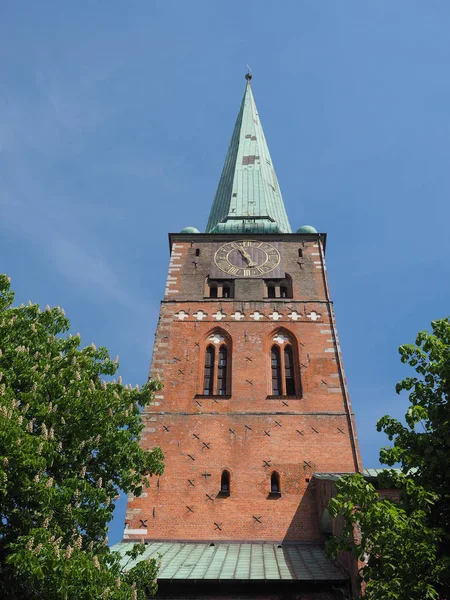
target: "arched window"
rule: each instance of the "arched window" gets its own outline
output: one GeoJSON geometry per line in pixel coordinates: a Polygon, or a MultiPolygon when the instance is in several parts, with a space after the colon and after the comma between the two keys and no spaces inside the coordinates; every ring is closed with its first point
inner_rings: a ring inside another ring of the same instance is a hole
{"type": "Polygon", "coordinates": [[[231,339],[228,333],[219,328],[211,331],[207,337],[204,362],[204,372],[203,376],[204,380],[203,391],[202,395],[209,396],[231,396],[231,339]]]}
{"type": "Polygon", "coordinates": [[[289,345],[287,345],[284,350],[285,384],[286,395],[291,396],[295,395],[295,386],[294,371],[293,356],[292,347],[289,345]]]}
{"type": "Polygon", "coordinates": [[[268,392],[269,396],[276,397],[280,396],[301,397],[301,380],[299,350],[297,342],[294,336],[289,332],[282,328],[271,333],[270,360],[270,382],[268,379],[268,392]]]}
{"type": "Polygon", "coordinates": [[[280,297],[283,298],[291,298],[293,297],[293,293],[292,278],[286,273],[284,279],[280,281],[280,297]]]}
{"type": "Polygon", "coordinates": [[[222,473],[221,478],[221,483],[220,492],[223,494],[229,494],[230,492],[230,473],[226,470],[225,469],[222,473]]]}
{"type": "Polygon", "coordinates": [[[227,346],[221,346],[219,351],[218,368],[218,395],[226,395],[227,389],[227,346]]]}
{"type": "Polygon", "coordinates": [[[234,285],[233,281],[223,281],[219,279],[210,279],[208,275],[205,280],[204,293],[204,298],[212,298],[216,299],[225,298],[234,298],[234,285]]]}
{"type": "Polygon", "coordinates": [[[265,281],[265,291],[266,297],[271,298],[292,298],[293,296],[292,278],[287,273],[283,279],[277,279],[273,280],[265,281]]]}
{"type": "Polygon", "coordinates": [[[271,350],[271,359],[272,381],[272,395],[277,396],[282,395],[281,369],[280,350],[278,346],[274,345],[271,350]]]}
{"type": "Polygon", "coordinates": [[[280,483],[280,479],[279,475],[275,470],[271,475],[271,493],[274,494],[278,494],[281,492],[280,483]]]}
{"type": "Polygon", "coordinates": [[[213,345],[209,345],[206,350],[205,356],[204,377],[204,395],[213,395],[214,373],[215,349],[213,345]]]}

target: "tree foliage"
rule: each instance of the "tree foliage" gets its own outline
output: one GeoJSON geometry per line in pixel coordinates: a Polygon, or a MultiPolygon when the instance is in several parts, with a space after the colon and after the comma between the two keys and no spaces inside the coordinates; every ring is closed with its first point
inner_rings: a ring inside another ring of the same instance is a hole
{"type": "Polygon", "coordinates": [[[404,423],[386,415],[378,421],[377,429],[386,433],[393,445],[380,450],[380,461],[390,467],[399,464],[400,470],[388,469],[378,477],[381,489],[399,488],[399,498],[395,501],[384,498],[360,475],[348,476],[337,482],[337,496],[330,501],[329,510],[333,517],[342,516],[344,525],[343,534],[329,542],[328,551],[335,556],[341,551],[349,551],[364,563],[360,572],[368,600],[450,599],[450,318],[432,322],[432,332],[419,332],[415,344],[401,346],[399,350],[402,362],[415,369],[415,374],[400,381],[396,387],[396,392],[409,391],[409,403],[404,423]]]}
{"type": "MultiPolygon", "coordinates": [[[[43,311],[35,304],[13,308],[14,296],[6,276],[0,275],[0,578],[3,598],[25,599],[38,598],[90,600],[100,598],[139,600],[156,593],[156,561],[142,561],[127,573],[121,570],[118,553],[111,552],[107,545],[107,530],[120,490],[139,496],[151,475],[163,473],[163,457],[159,447],[149,452],[140,448],[139,441],[143,426],[140,409],[148,405],[160,384],[151,380],[139,389],[108,378],[118,370],[118,361],[110,358],[106,348],[80,347],[80,336],[64,335],[69,329],[69,321],[59,307],[43,311]]],[[[146,546],[139,544],[132,551],[130,559],[142,553],[146,546]]]]}

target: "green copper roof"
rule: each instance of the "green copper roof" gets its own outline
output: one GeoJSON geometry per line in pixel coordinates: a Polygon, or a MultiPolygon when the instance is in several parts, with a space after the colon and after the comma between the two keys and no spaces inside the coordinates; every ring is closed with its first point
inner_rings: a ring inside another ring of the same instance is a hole
{"type": "Polygon", "coordinates": [[[247,84],[220,180],[206,228],[206,233],[239,233],[243,232],[260,233],[291,233],[291,229],[285,209],[281,193],[250,85],[251,76],[247,74],[247,84]]]}
{"type": "Polygon", "coordinates": [[[304,225],[297,230],[297,233],[317,233],[317,230],[313,227],[309,225],[304,225]]]}
{"type": "Polygon", "coordinates": [[[199,230],[194,227],[190,226],[184,228],[179,232],[182,233],[199,233],[199,230]]]}
{"type": "Polygon", "coordinates": [[[133,543],[120,543],[112,546],[111,550],[120,552],[122,558],[121,562],[129,570],[139,562],[148,558],[155,558],[161,562],[158,580],[255,580],[268,580],[339,581],[347,579],[346,575],[333,563],[327,559],[322,547],[305,544],[296,544],[280,545],[268,543],[185,543],[169,541],[165,542],[150,542],[147,546],[145,552],[135,560],[131,560],[124,554],[133,547],[133,543]]]}

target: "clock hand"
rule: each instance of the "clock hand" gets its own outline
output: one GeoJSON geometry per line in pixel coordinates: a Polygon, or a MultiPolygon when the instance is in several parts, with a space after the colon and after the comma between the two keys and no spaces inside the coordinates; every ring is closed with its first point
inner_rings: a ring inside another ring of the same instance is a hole
{"type": "Polygon", "coordinates": [[[255,266],[256,264],[252,259],[250,255],[241,247],[238,248],[238,249],[240,253],[247,262],[249,267],[255,266]]]}

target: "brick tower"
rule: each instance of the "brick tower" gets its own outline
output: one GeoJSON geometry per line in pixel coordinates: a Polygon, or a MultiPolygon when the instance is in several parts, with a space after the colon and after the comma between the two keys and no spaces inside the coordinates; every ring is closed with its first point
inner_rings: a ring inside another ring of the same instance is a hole
{"type": "MultiPolygon", "coordinates": [[[[165,386],[145,415],[144,446],[162,448],[165,458],[165,471],[140,498],[129,498],[124,542],[145,538],[154,552],[163,552],[161,580],[222,581],[229,581],[254,582],[282,579],[302,581],[315,599],[317,590],[345,579],[341,572],[323,556],[323,503],[314,484],[313,473],[361,471],[361,464],[353,416],[348,395],[325,267],[325,235],[306,225],[292,233],[250,85],[250,74],[205,233],[190,227],[170,236],[170,260],[165,296],[161,305],[150,375],[161,379],[165,386]],[[292,576],[283,577],[283,560],[292,576]],[[299,576],[300,566],[308,575],[299,576]]],[[[218,597],[210,589],[208,597],[218,597]]]]}

